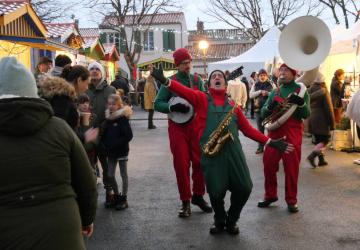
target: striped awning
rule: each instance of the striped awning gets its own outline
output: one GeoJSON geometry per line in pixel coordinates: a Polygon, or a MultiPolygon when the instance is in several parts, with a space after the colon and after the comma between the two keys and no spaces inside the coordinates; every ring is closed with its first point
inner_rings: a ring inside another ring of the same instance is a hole
{"type": "Polygon", "coordinates": [[[163,70],[166,71],[172,70],[176,70],[176,67],[173,60],[161,57],[154,60],[142,63],[137,65],[137,68],[141,71],[148,71],[148,66],[151,65],[156,66],[154,67],[159,68],[160,66],[160,64],[162,64],[163,70]]]}

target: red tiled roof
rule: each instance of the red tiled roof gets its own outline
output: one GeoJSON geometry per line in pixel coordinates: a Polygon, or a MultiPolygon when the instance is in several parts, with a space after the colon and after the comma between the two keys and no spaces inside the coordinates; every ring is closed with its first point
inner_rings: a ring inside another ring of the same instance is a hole
{"type": "Polygon", "coordinates": [[[1,1],[0,2],[0,16],[2,16],[10,13],[14,11],[28,3],[28,1],[24,0],[13,0],[11,1],[3,0],[1,1]]]}
{"type": "Polygon", "coordinates": [[[68,32],[71,32],[75,27],[75,23],[47,23],[45,24],[48,31],[48,37],[56,38],[61,36],[68,32]]]}
{"type": "Polygon", "coordinates": [[[83,38],[90,37],[99,37],[100,33],[99,34],[99,29],[97,28],[80,28],[79,31],[81,35],[83,38]]]}
{"type": "MultiPolygon", "coordinates": [[[[209,48],[207,50],[206,57],[208,58],[221,59],[225,59],[237,56],[243,53],[249,49],[252,45],[253,44],[245,43],[230,43],[226,44],[209,44],[209,48]]],[[[190,53],[193,57],[193,59],[201,59],[203,55],[203,52],[196,46],[187,46],[186,48],[188,49],[190,53]]]]}
{"type": "MultiPolygon", "coordinates": [[[[140,25],[149,25],[150,23],[155,25],[158,24],[168,24],[181,23],[181,21],[186,18],[185,17],[183,12],[172,12],[168,13],[162,13],[155,15],[155,16],[151,22],[152,15],[144,15],[140,23],[140,25]]],[[[116,16],[106,16],[100,26],[101,27],[105,27],[110,24],[111,25],[119,25],[119,23],[116,16]]],[[[131,25],[135,22],[136,22],[139,15],[125,15],[124,25],[131,25]]]]}

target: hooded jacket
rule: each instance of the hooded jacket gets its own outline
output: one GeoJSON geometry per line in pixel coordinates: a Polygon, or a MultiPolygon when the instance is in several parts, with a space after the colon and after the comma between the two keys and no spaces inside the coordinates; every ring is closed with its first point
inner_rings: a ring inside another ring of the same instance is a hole
{"type": "Polygon", "coordinates": [[[40,95],[50,103],[54,111],[54,115],[66,121],[71,128],[74,129],[78,126],[79,122],[79,114],[77,110],[76,102],[75,101],[76,97],[76,93],[74,87],[70,84],[61,78],[57,77],[46,77],[41,80],[40,89],[40,95]]]}
{"type": "Polygon", "coordinates": [[[102,130],[101,141],[105,149],[107,156],[116,158],[120,158],[127,157],[129,152],[129,142],[132,140],[133,136],[130,124],[129,123],[129,119],[132,113],[132,109],[128,106],[124,106],[124,107],[120,109],[115,112],[110,114],[109,110],[106,110],[106,120],[102,126],[102,130]]]}
{"type": "Polygon", "coordinates": [[[44,100],[37,98],[20,98],[0,99],[0,150],[1,154],[0,161],[1,172],[0,179],[0,249],[84,249],[84,244],[81,232],[81,226],[89,225],[94,221],[97,201],[96,182],[85,152],[79,140],[67,124],[62,120],[54,116],[50,105],[44,100]]]}

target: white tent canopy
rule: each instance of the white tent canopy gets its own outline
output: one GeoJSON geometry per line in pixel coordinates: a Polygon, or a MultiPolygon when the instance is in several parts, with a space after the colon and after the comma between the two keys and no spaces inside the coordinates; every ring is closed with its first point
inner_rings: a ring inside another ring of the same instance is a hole
{"type": "Polygon", "coordinates": [[[210,72],[216,69],[232,71],[241,66],[244,66],[243,72],[246,76],[250,75],[252,71],[257,71],[262,68],[266,68],[266,64],[272,63],[279,58],[278,43],[281,32],[277,27],[273,27],[267,31],[267,33],[254,46],[244,53],[236,57],[227,60],[211,63],[209,63],[208,68],[210,72]]]}

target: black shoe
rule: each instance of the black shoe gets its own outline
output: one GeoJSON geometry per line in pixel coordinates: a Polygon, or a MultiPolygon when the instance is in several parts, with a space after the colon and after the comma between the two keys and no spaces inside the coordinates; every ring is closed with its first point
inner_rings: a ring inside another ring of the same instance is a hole
{"type": "Polygon", "coordinates": [[[195,195],[193,195],[192,198],[191,203],[195,205],[199,206],[199,208],[203,211],[207,213],[212,213],[213,210],[211,206],[204,200],[203,196],[195,195]]]}
{"type": "Polygon", "coordinates": [[[148,129],[154,129],[158,128],[154,125],[150,126],[148,126],[148,129]]]}
{"type": "Polygon", "coordinates": [[[239,227],[235,224],[237,223],[233,223],[231,224],[227,224],[226,226],[226,230],[229,234],[234,235],[240,234],[239,233],[239,227]]]}
{"type": "Polygon", "coordinates": [[[325,161],[324,156],[324,155],[325,154],[321,153],[318,155],[319,161],[318,165],[319,167],[328,165],[329,164],[325,161]]]}
{"type": "Polygon", "coordinates": [[[261,208],[265,208],[270,206],[271,204],[272,203],[277,201],[278,199],[279,198],[275,198],[271,199],[265,199],[258,202],[258,207],[261,208]]]}
{"type": "Polygon", "coordinates": [[[127,197],[126,195],[117,195],[115,201],[115,209],[118,210],[122,210],[128,208],[127,197]]]}
{"type": "Polygon", "coordinates": [[[178,216],[182,218],[185,218],[190,216],[191,214],[190,201],[182,201],[182,206],[180,210],[179,209],[179,213],[178,216]]]}
{"type": "Polygon", "coordinates": [[[225,228],[225,224],[223,223],[214,223],[211,227],[209,231],[211,235],[212,234],[215,235],[215,234],[219,234],[223,232],[225,228]]]}
{"type": "Polygon", "coordinates": [[[307,157],[307,159],[312,167],[315,168],[316,168],[315,159],[318,155],[318,153],[314,151],[307,157]]]}
{"type": "Polygon", "coordinates": [[[114,194],[113,194],[109,192],[107,192],[106,195],[106,199],[104,204],[105,208],[112,208],[115,204],[115,198],[114,194]]]}
{"type": "Polygon", "coordinates": [[[288,211],[291,213],[295,213],[299,212],[299,209],[297,204],[293,204],[292,206],[292,204],[288,204],[288,211]]]}

